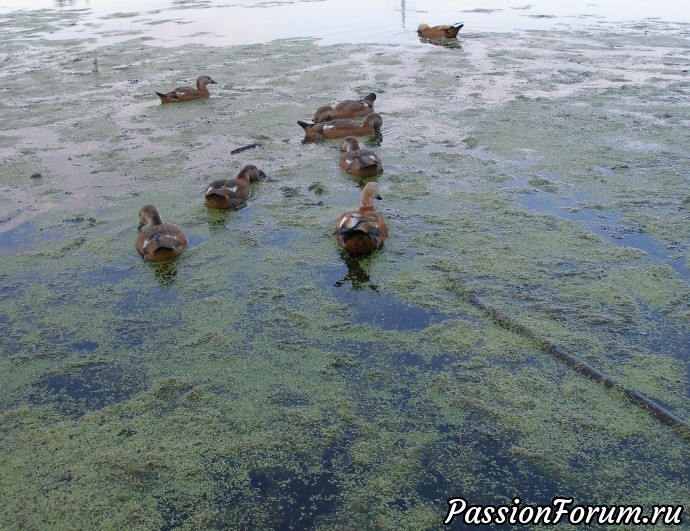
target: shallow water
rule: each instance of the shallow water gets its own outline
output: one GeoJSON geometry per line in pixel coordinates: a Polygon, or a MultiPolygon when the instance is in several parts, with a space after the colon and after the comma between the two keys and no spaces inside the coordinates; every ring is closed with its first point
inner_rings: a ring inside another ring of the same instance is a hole
{"type": "Polygon", "coordinates": [[[2,2],[0,176],[0,484],[0,529],[441,529],[449,497],[462,496],[474,503],[547,503],[555,496],[573,496],[578,504],[690,504],[688,440],[621,396],[569,369],[515,329],[502,327],[467,301],[469,292],[533,332],[688,421],[690,417],[689,348],[690,185],[687,170],[689,26],[679,18],[635,20],[577,16],[523,17],[543,28],[491,26],[501,12],[543,14],[545,5],[480,13],[464,2],[461,47],[449,48],[420,43],[413,31],[418,18],[448,18],[456,3],[381,3],[399,17],[372,41],[373,30],[327,32],[257,35],[239,43],[203,28],[204,17],[226,9],[301,20],[300,10],[333,7],[335,1],[229,6],[209,2],[153,3],[145,14],[121,1],[115,11],[88,2],[25,4],[38,10],[15,11],[2,2]],[[374,91],[384,122],[383,136],[367,140],[384,160],[379,206],[392,233],[382,251],[360,261],[342,257],[331,232],[338,214],[357,205],[361,184],[340,172],[337,142],[304,142],[296,120],[309,118],[318,105],[374,91]],[[191,246],[172,264],[144,264],[134,249],[138,208],[149,201],[186,232],[191,246]],[[256,185],[248,206],[235,212],[209,212],[201,200],[206,183],[252,162],[271,177],[256,185]],[[188,82],[202,72],[217,80],[209,100],[162,107],[153,92],[188,82]],[[185,28],[182,47],[167,29],[185,28]],[[255,143],[260,147],[230,156],[230,150],[255,143]],[[480,31],[470,23],[475,15],[484,19],[480,31]]]}
{"type": "MultiPolygon", "coordinates": [[[[262,43],[289,38],[317,38],[317,43],[327,45],[347,43],[403,44],[417,38],[414,32],[420,23],[436,24],[465,23],[463,33],[508,32],[527,30],[580,29],[592,26],[605,27],[609,24],[636,23],[645,20],[672,21],[678,23],[690,23],[690,15],[684,0],[666,0],[662,2],[603,0],[588,2],[539,0],[530,2],[518,0],[410,0],[370,2],[363,0],[242,0],[233,2],[148,0],[144,11],[140,2],[133,0],[0,0],[0,14],[21,10],[53,10],[67,16],[61,24],[56,21],[45,27],[38,26],[32,34],[54,39],[96,39],[99,45],[112,44],[138,37],[149,38],[164,46],[177,46],[184,42],[204,42],[209,45],[223,46],[262,43]]],[[[47,12],[43,20],[53,19],[47,12]]]]}

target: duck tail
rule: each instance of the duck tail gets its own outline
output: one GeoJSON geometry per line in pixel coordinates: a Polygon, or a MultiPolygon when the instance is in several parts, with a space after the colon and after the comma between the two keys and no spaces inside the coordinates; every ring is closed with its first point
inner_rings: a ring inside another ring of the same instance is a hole
{"type": "Polygon", "coordinates": [[[159,236],[154,239],[156,245],[154,250],[161,249],[176,249],[180,248],[181,244],[180,240],[176,236],[170,235],[159,236]]]}
{"type": "Polygon", "coordinates": [[[166,94],[158,92],[155,93],[161,98],[165,98],[166,96],[166,94]]]}
{"type": "Polygon", "coordinates": [[[365,158],[364,156],[360,155],[356,157],[356,159],[359,163],[360,168],[363,169],[367,168],[376,167],[378,166],[377,162],[374,159],[372,162],[371,158],[365,158]]]}
{"type": "Polygon", "coordinates": [[[320,138],[321,134],[316,132],[314,129],[314,124],[301,121],[296,122],[303,128],[304,132],[306,138],[320,138]]]}

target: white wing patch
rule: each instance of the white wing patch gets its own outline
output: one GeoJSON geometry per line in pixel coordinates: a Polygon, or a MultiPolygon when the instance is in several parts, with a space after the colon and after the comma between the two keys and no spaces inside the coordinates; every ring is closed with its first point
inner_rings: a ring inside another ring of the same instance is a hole
{"type": "Polygon", "coordinates": [[[346,217],[341,224],[341,228],[344,224],[347,229],[351,229],[357,226],[360,222],[360,216],[358,215],[353,215],[350,217],[346,217]]]}

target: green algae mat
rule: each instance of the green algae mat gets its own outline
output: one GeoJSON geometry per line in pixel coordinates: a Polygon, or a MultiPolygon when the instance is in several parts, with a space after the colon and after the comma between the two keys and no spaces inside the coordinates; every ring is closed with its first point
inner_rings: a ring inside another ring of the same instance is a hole
{"type": "MultiPolygon", "coordinates": [[[[18,13],[4,19],[0,57],[0,295],[0,529],[441,529],[450,498],[461,497],[473,505],[544,505],[561,496],[578,505],[672,506],[690,508],[690,440],[681,430],[665,424],[620,392],[595,381],[545,352],[548,343],[689,422],[690,234],[688,27],[651,22],[634,26],[512,34],[467,33],[461,47],[354,45],[320,46],[303,38],[249,46],[160,48],[143,39],[94,48],[84,41],[48,41],[33,30],[50,31],[51,17],[18,13]],[[297,120],[309,118],[317,106],[374,92],[384,123],[381,137],[363,140],[384,159],[379,207],[391,230],[384,249],[359,261],[340,255],[332,235],[336,216],[358,204],[360,185],[338,169],[339,141],[304,142],[297,120]],[[164,220],[179,225],[191,243],[173,264],[143,263],[135,251],[137,211],[144,203],[156,204],[164,220]],[[257,164],[271,179],[257,184],[245,209],[211,212],[203,206],[203,191],[210,180],[234,176],[244,164],[257,164]],[[210,100],[162,106],[154,94],[187,83],[203,73],[216,79],[210,100]],[[512,327],[497,321],[485,308],[509,317],[512,327]],[[251,144],[259,146],[233,155],[230,151],[251,144]]],[[[449,527],[463,529],[459,516],[449,527]]]]}

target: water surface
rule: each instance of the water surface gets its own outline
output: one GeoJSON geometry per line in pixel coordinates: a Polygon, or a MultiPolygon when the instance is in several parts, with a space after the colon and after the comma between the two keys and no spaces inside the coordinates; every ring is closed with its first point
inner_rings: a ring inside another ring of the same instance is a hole
{"type": "Polygon", "coordinates": [[[569,369],[539,347],[550,342],[687,420],[690,416],[688,356],[690,200],[687,166],[689,21],[673,14],[681,4],[552,3],[382,2],[370,5],[364,21],[339,16],[340,2],[229,3],[205,2],[121,2],[13,3],[1,0],[0,251],[0,528],[23,529],[439,529],[450,497],[462,496],[477,504],[546,504],[555,496],[573,496],[579,504],[690,505],[688,440],[621,396],[569,369]],[[363,260],[343,259],[331,235],[337,215],[358,205],[361,184],[340,171],[338,142],[304,142],[296,120],[309,118],[317,106],[373,92],[385,125],[380,139],[364,139],[384,160],[379,208],[388,221],[391,234],[383,250],[363,260]],[[175,263],[144,264],[134,249],[138,208],[150,202],[186,232],[191,245],[175,263]],[[233,175],[250,162],[272,178],[256,185],[246,208],[230,212],[209,212],[201,196],[209,180],[233,175]],[[162,106],[153,92],[191,82],[203,72],[218,80],[208,101],[162,106]],[[419,42],[414,29],[419,22],[466,22],[454,48],[419,42]],[[520,325],[506,328],[468,302],[471,294],[520,325]],[[260,146],[231,156],[231,150],[251,144],[260,146]]]}

